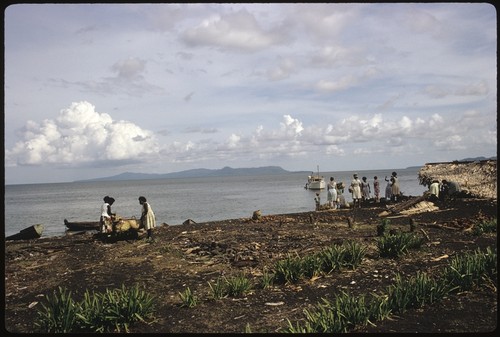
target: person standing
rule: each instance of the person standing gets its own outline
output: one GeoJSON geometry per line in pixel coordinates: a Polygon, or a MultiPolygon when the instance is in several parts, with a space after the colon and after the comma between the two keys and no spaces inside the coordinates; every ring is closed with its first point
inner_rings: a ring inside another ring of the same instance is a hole
{"type": "Polygon", "coordinates": [[[398,198],[400,194],[400,189],[398,177],[396,172],[392,172],[391,183],[392,181],[391,188],[391,193],[392,195],[391,200],[396,201],[394,202],[398,201],[398,198]]]}
{"type": "Polygon", "coordinates": [[[327,186],[327,198],[329,206],[333,209],[337,209],[337,194],[338,196],[337,189],[337,185],[333,177],[330,177],[330,180],[327,186]]]}
{"type": "Polygon", "coordinates": [[[316,192],[314,200],[315,202],[315,210],[318,211],[320,210],[321,204],[321,200],[320,195],[321,194],[317,193],[316,192]]]}
{"type": "Polygon", "coordinates": [[[111,208],[115,200],[114,198],[107,196],[106,195],[103,199],[104,203],[101,205],[100,226],[101,233],[111,233],[113,229],[112,227],[113,221],[113,216],[116,215],[112,213],[111,208]]]}
{"type": "Polygon", "coordinates": [[[142,206],[142,212],[140,220],[141,224],[147,232],[147,240],[150,241],[154,241],[152,232],[154,227],[156,226],[156,222],[155,215],[151,207],[144,196],[140,196],[139,198],[139,202],[142,206]]]}
{"type": "Polygon", "coordinates": [[[368,201],[366,200],[370,199],[370,195],[371,191],[369,183],[367,181],[367,177],[362,177],[361,188],[362,196],[362,200],[364,201],[368,201]]]}
{"type": "Polygon", "coordinates": [[[355,208],[357,203],[358,207],[361,207],[360,200],[362,196],[361,193],[361,182],[359,179],[357,173],[353,174],[353,179],[351,182],[350,187],[350,191],[352,194],[353,204],[353,208],[355,208]]]}
{"type": "Polygon", "coordinates": [[[343,196],[345,186],[343,182],[339,182],[338,184],[337,182],[337,209],[346,208],[347,206],[345,198],[344,194],[343,196]]]}
{"type": "Polygon", "coordinates": [[[380,196],[380,184],[377,176],[374,176],[374,180],[373,184],[374,188],[374,195],[376,202],[379,202],[380,196]]]}

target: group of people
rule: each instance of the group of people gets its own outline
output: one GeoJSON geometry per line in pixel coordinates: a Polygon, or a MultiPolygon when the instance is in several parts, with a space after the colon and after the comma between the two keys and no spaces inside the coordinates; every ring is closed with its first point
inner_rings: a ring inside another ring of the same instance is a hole
{"type": "Polygon", "coordinates": [[[457,194],[461,192],[461,188],[459,183],[453,181],[449,181],[444,178],[441,183],[437,180],[433,180],[429,186],[430,198],[431,201],[444,201],[448,197],[452,197],[457,194]]]}
{"type": "MultiPolygon", "coordinates": [[[[352,196],[353,202],[353,207],[361,207],[361,202],[371,199],[372,191],[371,186],[366,177],[359,178],[357,173],[353,173],[353,178],[348,189],[352,196]]],[[[337,183],[333,177],[331,177],[327,185],[327,204],[331,207],[329,208],[338,209],[347,206],[343,193],[345,187],[343,182],[337,183]]],[[[400,186],[396,171],[391,173],[391,178],[385,177],[387,184],[385,192],[385,199],[390,201],[397,202],[400,195],[400,186]]],[[[374,176],[373,185],[373,195],[376,202],[379,202],[381,198],[381,193],[380,182],[377,176],[374,176]]],[[[316,210],[319,210],[321,205],[321,201],[319,193],[316,193],[315,199],[316,210]]]]}
{"type": "MultiPolygon", "coordinates": [[[[367,177],[364,177],[360,180],[357,173],[353,173],[353,179],[350,184],[349,191],[352,195],[353,203],[353,207],[361,207],[361,202],[371,199],[371,188],[370,184],[367,180],[367,177]]],[[[390,200],[396,202],[400,194],[400,187],[398,178],[396,172],[392,172],[391,177],[388,179],[386,175],[385,180],[387,184],[385,192],[385,199],[390,200]]],[[[377,176],[374,176],[373,186],[374,194],[374,198],[376,202],[380,201],[381,197],[380,192],[380,183],[377,176]]]]}
{"type": "MultiPolygon", "coordinates": [[[[334,177],[330,177],[330,179],[327,185],[327,203],[329,207],[335,209],[339,209],[346,206],[346,201],[344,195],[343,196],[345,186],[343,182],[336,182],[334,177]]],[[[321,203],[320,194],[316,193],[315,199],[316,210],[320,210],[321,203]]]]}
{"type": "MultiPolygon", "coordinates": [[[[140,227],[144,228],[147,232],[147,241],[153,240],[153,229],[156,225],[156,220],[155,215],[150,205],[147,200],[143,195],[138,198],[141,208],[140,227]]],[[[112,212],[111,207],[116,199],[113,198],[106,195],[103,199],[104,202],[101,207],[100,225],[100,229],[101,233],[111,233],[114,231],[113,224],[116,214],[112,212]]]]}

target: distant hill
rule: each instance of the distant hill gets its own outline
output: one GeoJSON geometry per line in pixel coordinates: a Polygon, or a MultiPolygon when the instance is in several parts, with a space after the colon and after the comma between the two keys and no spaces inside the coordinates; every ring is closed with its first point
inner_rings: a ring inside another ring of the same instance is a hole
{"type": "Polygon", "coordinates": [[[458,161],[461,162],[466,162],[473,161],[471,162],[477,161],[492,160],[496,160],[497,158],[496,156],[487,158],[482,156],[479,157],[469,158],[462,159],[458,161]]]}
{"type": "Polygon", "coordinates": [[[220,169],[206,169],[202,168],[198,169],[194,169],[177,172],[162,174],[151,174],[127,172],[113,176],[75,181],[78,182],[103,181],[141,180],[154,179],[183,178],[206,177],[238,176],[267,175],[289,173],[291,172],[277,166],[271,166],[252,168],[232,168],[227,166],[220,169]]]}

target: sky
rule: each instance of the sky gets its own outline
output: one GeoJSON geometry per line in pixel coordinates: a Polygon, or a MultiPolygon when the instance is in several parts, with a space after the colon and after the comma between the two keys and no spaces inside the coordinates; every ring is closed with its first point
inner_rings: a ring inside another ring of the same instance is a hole
{"type": "Polygon", "coordinates": [[[495,7],[487,3],[326,3],[98,4],[20,4],[4,7],[4,128],[5,184],[52,183],[111,176],[125,172],[150,173],[167,173],[199,168],[218,169],[227,166],[234,168],[278,166],[290,171],[339,171],[401,168],[481,156],[497,156],[497,23],[495,7]]]}

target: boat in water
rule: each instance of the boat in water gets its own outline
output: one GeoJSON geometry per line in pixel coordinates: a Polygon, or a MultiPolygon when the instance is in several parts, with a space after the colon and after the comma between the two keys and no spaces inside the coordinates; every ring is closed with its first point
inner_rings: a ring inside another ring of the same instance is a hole
{"type": "Polygon", "coordinates": [[[307,182],[305,186],[306,189],[316,190],[320,190],[325,188],[326,187],[326,183],[325,182],[324,177],[319,175],[319,165],[317,168],[317,174],[311,173],[312,174],[308,176],[307,182]]]}
{"type": "Polygon", "coordinates": [[[80,231],[95,230],[99,230],[100,226],[100,222],[98,221],[85,221],[71,222],[66,219],[64,219],[64,223],[67,228],[68,231],[80,231]]]}

